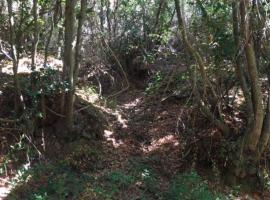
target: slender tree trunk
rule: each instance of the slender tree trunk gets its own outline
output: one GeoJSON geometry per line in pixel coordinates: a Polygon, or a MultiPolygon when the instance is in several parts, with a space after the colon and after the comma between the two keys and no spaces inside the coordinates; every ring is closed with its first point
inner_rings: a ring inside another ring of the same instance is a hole
{"type": "Polygon", "coordinates": [[[33,9],[34,25],[33,41],[32,46],[32,53],[31,57],[32,61],[31,65],[31,69],[34,70],[36,69],[36,62],[37,54],[37,50],[39,39],[39,35],[38,18],[38,0],[33,0],[33,9]]]}
{"type": "Polygon", "coordinates": [[[119,0],[115,0],[114,6],[115,5],[113,13],[113,24],[114,22],[113,27],[113,39],[115,39],[118,33],[118,27],[117,14],[119,7],[119,0]]]}
{"type": "Polygon", "coordinates": [[[75,86],[77,82],[78,76],[78,72],[80,68],[81,59],[82,59],[81,53],[82,43],[82,34],[83,24],[85,20],[86,16],[87,0],[81,0],[81,6],[80,15],[78,20],[77,35],[76,42],[75,55],[75,59],[74,76],[74,86],[73,90],[75,91],[75,86]]]}
{"type": "Polygon", "coordinates": [[[180,8],[180,4],[179,0],[175,0],[175,4],[178,21],[178,25],[181,33],[182,39],[185,44],[188,51],[190,53],[197,63],[199,67],[199,70],[203,80],[204,88],[204,95],[206,95],[207,84],[209,83],[206,72],[205,71],[205,67],[204,62],[202,58],[198,52],[193,48],[188,39],[188,37],[185,29],[184,24],[182,17],[181,9],[180,8]]]}
{"type": "Polygon", "coordinates": [[[235,61],[235,66],[236,76],[240,84],[242,90],[245,97],[247,114],[247,126],[249,127],[252,121],[253,117],[253,113],[252,102],[245,74],[243,69],[242,66],[239,53],[241,47],[240,44],[240,39],[239,20],[239,2],[238,0],[234,0],[232,3],[233,24],[233,29],[235,46],[236,50],[235,61]]]}
{"type": "Polygon", "coordinates": [[[249,1],[245,0],[241,0],[240,3],[241,25],[243,41],[245,45],[244,47],[246,59],[247,61],[247,68],[249,75],[251,83],[251,90],[253,107],[254,115],[254,120],[252,125],[249,131],[249,135],[248,137],[247,144],[250,150],[255,151],[261,135],[263,125],[264,115],[263,105],[263,101],[260,82],[258,72],[256,58],[253,43],[250,24],[250,19],[249,14],[246,13],[247,8],[248,10],[249,5],[249,1]]]}
{"type": "MultiPolygon", "coordinates": [[[[57,0],[53,6],[53,10],[51,12],[51,21],[49,22],[50,26],[49,35],[47,38],[45,45],[44,54],[44,61],[43,65],[46,66],[48,61],[49,51],[49,49],[53,33],[54,29],[57,25],[62,15],[62,11],[61,0],[57,0]]],[[[60,31],[61,28],[59,28],[59,35],[58,34],[57,47],[58,45],[57,52],[57,58],[60,59],[61,55],[61,42],[62,36],[60,33],[62,33],[62,31],[60,31]],[[60,52],[59,50],[60,47],[60,52]]]]}
{"type": "MultiPolygon", "coordinates": [[[[207,77],[205,70],[205,65],[201,56],[198,51],[195,50],[191,44],[188,38],[184,24],[182,17],[179,0],[174,0],[178,21],[178,25],[181,32],[182,39],[188,51],[197,63],[199,67],[199,70],[203,80],[204,90],[204,96],[206,93],[206,89],[209,85],[214,96],[214,98],[216,98],[216,94],[210,82],[207,77]]],[[[216,125],[225,136],[228,136],[230,129],[225,123],[215,117],[208,107],[209,106],[204,104],[206,103],[201,101],[203,101],[200,96],[200,94],[197,87],[195,83],[194,84],[194,89],[195,97],[202,111],[208,119],[210,121],[216,125]]]]}
{"type": "Polygon", "coordinates": [[[100,0],[100,11],[99,15],[100,19],[100,29],[103,35],[104,31],[104,20],[105,22],[104,17],[104,0],[100,0]]]}
{"type": "MultiPolygon", "coordinates": [[[[61,0],[57,0],[55,5],[53,18],[54,23],[54,27],[57,27],[58,24],[63,17],[63,14],[61,2],[62,2],[61,0]]],[[[63,45],[62,40],[63,42],[63,32],[62,23],[61,23],[59,28],[58,28],[57,45],[57,58],[60,59],[62,58],[62,48],[61,48],[63,45]]]]}
{"type": "Polygon", "coordinates": [[[106,15],[108,29],[108,33],[109,41],[111,41],[111,29],[112,31],[111,22],[111,10],[110,5],[111,5],[109,0],[107,0],[106,8],[107,6],[106,15]]]}
{"type": "MultiPolygon", "coordinates": [[[[249,11],[251,7],[249,0],[241,0],[239,6],[240,13],[241,19],[240,24],[241,34],[241,40],[243,43],[245,55],[246,63],[246,69],[247,69],[251,86],[251,100],[252,104],[251,108],[252,112],[250,118],[251,122],[248,126],[244,138],[239,138],[239,143],[241,143],[241,147],[238,152],[235,152],[238,160],[235,162],[235,166],[232,165],[232,169],[236,176],[237,177],[243,178],[250,175],[255,175],[258,171],[259,162],[269,140],[270,134],[270,98],[268,93],[268,102],[265,110],[263,103],[263,98],[257,63],[257,58],[255,53],[253,40],[252,33],[251,21],[254,20],[251,16],[249,11]]],[[[233,4],[233,10],[234,28],[235,42],[237,46],[241,46],[239,44],[240,39],[236,38],[237,34],[236,26],[238,26],[238,20],[236,14],[238,7],[236,0],[233,4]]],[[[236,73],[240,74],[239,71],[241,69],[236,69],[236,73]]],[[[240,82],[243,88],[243,83],[240,78],[240,82]]],[[[238,63],[238,67],[241,65],[238,63]]],[[[246,101],[247,105],[249,103],[246,101]]]]}
{"type": "Polygon", "coordinates": [[[158,28],[159,21],[162,10],[164,6],[164,0],[160,0],[159,3],[159,4],[156,15],[155,19],[154,28],[154,32],[158,33],[160,31],[157,30],[158,28]]]}
{"type": "Polygon", "coordinates": [[[66,117],[66,127],[68,132],[71,132],[73,127],[73,100],[74,90],[73,92],[74,84],[74,79],[75,57],[74,55],[75,49],[75,8],[77,0],[67,0],[66,2],[65,17],[65,31],[64,52],[64,66],[66,74],[65,75],[67,80],[69,84],[69,90],[67,94],[66,101],[65,109],[66,117]]]}
{"type": "MultiPolygon", "coordinates": [[[[63,29],[64,28],[60,27],[58,32],[57,47],[58,45],[57,52],[57,57],[58,59],[62,59],[62,53],[63,49],[62,51],[63,41],[63,29]]],[[[63,70],[63,74],[65,69],[65,67],[63,70]]]]}
{"type": "Polygon", "coordinates": [[[21,108],[25,108],[22,95],[21,93],[20,84],[18,78],[18,57],[19,53],[17,51],[16,45],[15,43],[16,37],[14,25],[13,8],[13,1],[11,0],[7,0],[8,8],[9,21],[10,37],[11,53],[13,65],[13,78],[15,90],[15,110],[17,114],[21,108]]]}
{"type": "Polygon", "coordinates": [[[51,23],[48,37],[45,44],[44,61],[44,67],[48,66],[47,65],[48,60],[49,48],[52,36],[54,29],[54,16],[52,13],[51,18],[51,23]]]}
{"type": "Polygon", "coordinates": [[[143,43],[146,50],[150,49],[149,48],[148,33],[146,21],[146,17],[147,13],[145,6],[146,6],[144,0],[143,0],[141,4],[141,8],[143,13],[142,20],[143,37],[144,42],[143,43]]]}
{"type": "Polygon", "coordinates": [[[263,124],[262,133],[259,141],[258,148],[259,156],[258,154],[258,158],[259,160],[261,156],[265,150],[269,141],[270,135],[270,90],[268,93],[268,100],[266,112],[263,124]]]}

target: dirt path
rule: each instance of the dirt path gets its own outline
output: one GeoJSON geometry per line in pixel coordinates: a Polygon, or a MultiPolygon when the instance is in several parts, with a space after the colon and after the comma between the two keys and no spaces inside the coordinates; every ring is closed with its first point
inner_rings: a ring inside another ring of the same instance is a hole
{"type": "Polygon", "coordinates": [[[178,116],[181,110],[181,105],[176,103],[161,103],[160,100],[145,96],[144,91],[135,90],[127,93],[121,96],[117,99],[117,107],[116,107],[114,119],[112,117],[110,120],[112,131],[110,136],[108,139],[114,142],[115,146],[123,150],[128,156],[132,157],[136,156],[149,161],[152,167],[157,169],[161,174],[172,176],[180,170],[182,166],[178,136],[176,132],[176,127],[178,116]]]}
{"type": "MultiPolygon", "coordinates": [[[[49,156],[41,166],[36,165],[37,169],[26,173],[27,181],[23,179],[13,192],[8,179],[0,179],[0,200],[5,199],[36,199],[37,197],[41,199],[58,199],[101,200],[121,200],[140,199],[157,200],[155,199],[167,200],[167,195],[172,182],[177,177],[184,172],[187,166],[191,167],[191,163],[186,163],[183,158],[182,151],[181,131],[177,125],[179,121],[179,115],[181,112],[183,118],[188,117],[182,102],[178,100],[174,101],[165,101],[161,102],[158,95],[152,96],[147,96],[143,90],[138,90],[134,89],[121,95],[110,103],[112,105],[105,107],[100,107],[107,119],[109,125],[104,132],[104,137],[101,141],[96,141],[92,139],[79,139],[70,143],[64,143],[57,148],[50,145],[54,154],[63,155],[56,161],[49,156]],[[69,150],[64,156],[65,148],[69,150]]],[[[56,139],[51,142],[58,142],[56,139]]]]}
{"type": "MultiPolygon", "coordinates": [[[[55,162],[50,157],[46,158],[52,164],[36,174],[30,174],[30,177],[38,176],[33,180],[29,182],[22,182],[22,185],[10,194],[11,200],[13,196],[27,199],[32,194],[42,196],[41,191],[53,190],[49,186],[56,184],[53,189],[57,188],[54,195],[58,195],[59,186],[65,192],[73,192],[82,188],[86,188],[82,195],[87,197],[80,199],[89,199],[89,183],[83,184],[78,188],[76,181],[81,181],[81,177],[85,175],[92,177],[91,187],[95,187],[94,191],[104,199],[140,199],[144,198],[149,199],[156,199],[162,195],[167,189],[172,177],[181,171],[183,163],[181,159],[179,139],[176,133],[176,123],[181,107],[180,103],[165,102],[161,103],[160,99],[146,96],[143,90],[132,90],[120,96],[113,101],[114,106],[101,107],[105,114],[109,124],[108,128],[104,132],[104,139],[100,142],[92,140],[75,141],[76,145],[70,144],[62,144],[65,146],[56,148],[50,145],[53,153],[61,155],[64,152],[63,147],[70,150],[72,154],[60,157],[65,163],[68,162],[75,170],[67,173],[64,166],[57,167],[55,162]],[[75,181],[70,186],[69,175],[75,181]],[[100,188],[102,188],[102,194],[99,194],[100,188]],[[105,198],[104,194],[112,196],[105,198]]],[[[0,180],[0,199],[4,199],[10,191],[10,185],[0,180]]],[[[52,198],[58,199],[60,196],[52,198]]]]}

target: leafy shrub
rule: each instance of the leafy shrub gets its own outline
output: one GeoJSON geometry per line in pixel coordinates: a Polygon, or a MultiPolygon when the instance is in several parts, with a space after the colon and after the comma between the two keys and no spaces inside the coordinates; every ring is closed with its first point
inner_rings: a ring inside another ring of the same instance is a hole
{"type": "Polygon", "coordinates": [[[101,188],[97,187],[94,187],[91,185],[90,184],[80,196],[78,199],[79,200],[90,200],[88,199],[95,200],[108,200],[112,199],[110,195],[107,195],[105,191],[101,188]]]}
{"type": "Polygon", "coordinates": [[[132,170],[131,169],[130,173],[136,180],[137,185],[140,192],[140,199],[159,199],[162,197],[160,185],[160,180],[158,175],[148,163],[144,159],[138,158],[132,158],[130,161],[130,167],[132,170]]]}
{"type": "Polygon", "coordinates": [[[92,171],[99,167],[97,166],[101,163],[99,161],[101,157],[100,156],[98,152],[94,149],[90,148],[89,146],[84,144],[80,146],[78,145],[69,156],[67,156],[66,160],[69,166],[76,170],[80,172],[91,171],[92,171]]]}
{"type": "Polygon", "coordinates": [[[13,200],[19,199],[40,200],[44,200],[57,199],[61,200],[68,199],[78,199],[79,195],[83,192],[87,184],[92,181],[90,177],[79,174],[71,169],[70,167],[63,163],[54,163],[48,164],[42,163],[26,171],[20,172],[21,174],[18,178],[15,183],[13,190],[6,199],[13,200]]]}
{"type": "Polygon", "coordinates": [[[164,78],[161,72],[159,70],[154,76],[152,80],[148,85],[148,86],[145,91],[147,93],[145,94],[151,95],[158,91],[159,87],[160,88],[162,84],[162,82],[164,78]]]}
{"type": "Polygon", "coordinates": [[[209,190],[207,182],[202,179],[196,172],[192,171],[188,173],[185,173],[177,177],[172,183],[170,187],[169,191],[167,195],[167,199],[174,200],[199,200],[197,199],[204,200],[216,200],[221,198],[217,197],[209,190]]]}
{"type": "Polygon", "coordinates": [[[82,194],[80,199],[86,199],[90,197],[91,195],[91,199],[96,200],[108,200],[115,199],[121,192],[126,190],[130,187],[135,183],[135,178],[129,175],[128,175],[121,171],[115,170],[117,171],[112,171],[105,174],[104,176],[97,178],[93,184],[88,185],[86,189],[82,194]]]}
{"type": "Polygon", "coordinates": [[[106,178],[110,183],[118,188],[126,188],[132,184],[134,183],[134,178],[131,176],[127,175],[120,171],[113,171],[109,173],[108,173],[106,177],[106,178]]]}

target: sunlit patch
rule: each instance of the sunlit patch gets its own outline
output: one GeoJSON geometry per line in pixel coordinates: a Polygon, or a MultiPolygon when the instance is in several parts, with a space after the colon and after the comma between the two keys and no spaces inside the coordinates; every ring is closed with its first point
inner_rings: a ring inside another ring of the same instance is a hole
{"type": "Polygon", "coordinates": [[[121,113],[119,112],[121,111],[114,111],[111,109],[101,106],[96,105],[96,107],[97,107],[108,114],[115,116],[117,120],[117,122],[121,124],[122,126],[122,128],[127,128],[128,126],[128,120],[124,119],[121,113]]]}
{"type": "Polygon", "coordinates": [[[117,116],[117,121],[121,124],[123,128],[127,128],[128,127],[127,122],[127,120],[123,118],[121,114],[117,111],[115,113],[116,118],[117,116]]]}
{"type": "Polygon", "coordinates": [[[233,101],[234,105],[237,105],[235,106],[239,107],[243,104],[245,100],[244,95],[242,90],[237,88],[231,88],[233,89],[229,90],[229,96],[228,96],[231,101],[233,101]]]}
{"type": "Polygon", "coordinates": [[[168,135],[164,137],[156,140],[152,141],[150,145],[144,146],[143,147],[143,151],[146,153],[148,153],[156,150],[162,146],[168,144],[173,144],[174,146],[178,146],[179,144],[179,143],[176,137],[174,136],[176,135],[168,135]]]}
{"type": "Polygon", "coordinates": [[[244,121],[240,118],[235,116],[234,119],[236,122],[241,122],[244,121]]]}
{"type": "Polygon", "coordinates": [[[11,189],[12,189],[10,185],[6,184],[8,183],[8,180],[6,179],[0,179],[0,199],[4,199],[8,196],[11,191],[11,189]],[[3,181],[3,185],[2,183],[3,181]]]}
{"type": "Polygon", "coordinates": [[[76,91],[76,95],[81,98],[81,99],[90,103],[95,103],[97,100],[98,102],[99,96],[92,87],[85,86],[81,88],[78,88],[76,91]]]}
{"type": "Polygon", "coordinates": [[[108,130],[104,130],[104,137],[106,138],[110,138],[113,134],[113,132],[108,130]]]}
{"type": "Polygon", "coordinates": [[[142,100],[142,98],[136,98],[135,100],[127,103],[123,105],[124,108],[129,109],[134,107],[138,105],[142,100]]]}
{"type": "Polygon", "coordinates": [[[17,186],[21,183],[26,183],[31,179],[31,175],[27,174],[27,173],[30,168],[30,163],[25,163],[27,164],[22,165],[22,167],[16,171],[16,175],[14,177],[10,178],[9,179],[6,175],[6,178],[0,178],[0,200],[3,199],[4,199],[10,194],[11,190],[17,186]]]}
{"type": "MultiPolygon", "coordinates": [[[[31,73],[31,58],[29,57],[24,57],[19,60],[18,67],[18,73],[31,73]]],[[[49,66],[53,69],[55,70],[62,71],[62,67],[63,65],[62,60],[57,59],[49,56],[47,66],[49,66]]],[[[2,66],[2,73],[11,74],[13,74],[13,69],[12,62],[8,62],[3,68],[2,66]]],[[[40,55],[37,56],[37,61],[36,70],[41,70],[39,69],[44,68],[44,56],[40,55]]]]}
{"type": "Polygon", "coordinates": [[[154,134],[159,131],[159,127],[152,127],[154,128],[151,128],[147,131],[151,134],[154,134]]]}
{"type": "Polygon", "coordinates": [[[117,148],[124,144],[122,140],[117,140],[114,138],[114,134],[113,132],[108,130],[104,130],[104,136],[107,141],[112,143],[115,148],[117,148]]]}

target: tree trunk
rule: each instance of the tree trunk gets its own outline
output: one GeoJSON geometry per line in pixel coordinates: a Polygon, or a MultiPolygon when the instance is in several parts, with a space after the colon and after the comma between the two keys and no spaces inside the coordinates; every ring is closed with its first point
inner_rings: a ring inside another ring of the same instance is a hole
{"type": "Polygon", "coordinates": [[[256,148],[259,141],[262,130],[264,117],[263,102],[262,94],[257,67],[256,57],[255,55],[252,36],[251,31],[249,14],[245,13],[249,6],[249,1],[245,0],[241,0],[240,3],[241,25],[243,41],[245,45],[244,47],[247,64],[247,71],[248,71],[251,83],[251,90],[253,107],[254,117],[253,123],[250,128],[248,135],[247,144],[248,148],[252,151],[256,151],[256,148]]]}
{"type": "Polygon", "coordinates": [[[104,18],[104,0],[101,0],[100,3],[100,11],[99,15],[100,19],[100,29],[103,35],[104,31],[104,23],[105,19],[104,18]]]}
{"type": "Polygon", "coordinates": [[[155,19],[154,28],[154,32],[156,33],[160,32],[156,29],[158,29],[158,26],[161,13],[164,6],[164,2],[165,4],[164,0],[160,0],[159,3],[159,4],[156,15],[155,19]]]}
{"type": "Polygon", "coordinates": [[[39,35],[38,18],[38,0],[33,0],[33,6],[32,10],[33,8],[34,25],[33,41],[32,44],[32,53],[31,57],[32,61],[31,66],[31,70],[35,70],[36,68],[36,64],[37,50],[39,39],[39,35]]]}
{"type": "Polygon", "coordinates": [[[260,159],[261,156],[266,148],[269,141],[270,135],[270,94],[270,90],[268,93],[268,100],[266,112],[263,124],[262,133],[259,142],[258,147],[258,151],[259,153],[258,158],[260,159]]]}
{"type": "Polygon", "coordinates": [[[239,20],[239,2],[238,0],[234,0],[232,3],[233,24],[233,30],[235,46],[236,51],[235,60],[235,66],[236,76],[243,92],[245,99],[246,103],[247,117],[247,126],[249,127],[251,123],[253,120],[253,113],[252,102],[245,74],[243,69],[241,63],[239,52],[241,47],[240,44],[240,39],[239,20]]]}
{"type": "MultiPolygon", "coordinates": [[[[60,27],[58,32],[57,47],[58,45],[57,53],[57,57],[58,59],[62,59],[62,55],[63,51],[62,49],[63,43],[63,29],[64,28],[60,27]]],[[[64,68],[63,70],[65,70],[64,68]]],[[[64,71],[63,72],[64,74],[64,71]]]]}
{"type": "Polygon", "coordinates": [[[18,54],[15,42],[16,38],[15,34],[16,35],[14,26],[13,7],[13,1],[11,0],[7,0],[8,8],[9,22],[10,36],[11,54],[13,65],[13,78],[15,90],[15,110],[17,114],[21,108],[24,109],[25,109],[23,98],[22,94],[21,93],[20,84],[18,78],[18,58],[18,54]]]}
{"type": "Polygon", "coordinates": [[[44,60],[44,64],[43,64],[45,68],[47,66],[48,58],[49,51],[49,47],[51,40],[54,28],[54,16],[55,15],[51,14],[51,23],[49,33],[49,35],[46,41],[45,45],[44,60]]]}
{"type": "Polygon", "coordinates": [[[87,0],[81,0],[81,8],[79,17],[78,22],[77,35],[76,42],[75,55],[75,59],[74,76],[74,89],[73,89],[75,92],[75,86],[77,82],[78,76],[78,72],[80,68],[80,64],[82,57],[81,57],[82,39],[82,34],[83,24],[85,20],[86,16],[87,0]]]}
{"type": "Polygon", "coordinates": [[[65,119],[66,124],[67,132],[71,132],[73,127],[73,100],[74,90],[73,92],[74,84],[74,78],[75,58],[74,54],[75,48],[75,12],[76,0],[67,0],[66,2],[65,15],[65,31],[64,52],[64,65],[65,77],[67,80],[69,84],[69,90],[66,97],[65,111],[66,117],[66,121],[65,119]]]}
{"type": "MultiPolygon", "coordinates": [[[[257,63],[258,63],[254,48],[252,33],[251,20],[255,20],[251,16],[250,12],[246,12],[250,9],[250,2],[247,0],[241,0],[239,6],[241,19],[240,24],[241,31],[241,35],[245,53],[246,65],[250,81],[251,87],[251,95],[252,109],[253,113],[251,113],[250,119],[252,123],[248,124],[246,134],[245,132],[244,138],[239,138],[239,144],[241,144],[239,151],[235,152],[237,156],[236,159],[238,159],[235,166],[232,166],[232,169],[236,176],[240,178],[245,178],[251,175],[255,175],[258,171],[259,167],[259,163],[261,156],[265,149],[268,143],[270,135],[270,97],[268,93],[268,101],[266,108],[268,108],[264,109],[263,102],[263,98],[257,63]]],[[[236,29],[236,17],[237,2],[234,2],[233,8],[234,28],[236,29]]],[[[238,45],[239,39],[235,39],[236,45],[238,45]]],[[[239,69],[235,71],[237,72],[239,77],[239,69]]],[[[236,30],[235,29],[234,33],[236,38],[236,30]]]]}
{"type": "Polygon", "coordinates": [[[106,8],[106,17],[108,29],[108,33],[109,43],[111,40],[111,33],[112,29],[111,24],[111,10],[110,5],[111,5],[110,1],[107,1],[106,8]]]}
{"type": "MultiPolygon", "coordinates": [[[[179,0],[173,0],[175,1],[175,5],[178,21],[178,25],[181,32],[182,39],[188,51],[197,63],[199,67],[199,70],[203,80],[204,94],[202,95],[206,95],[206,87],[210,87],[215,99],[216,99],[216,94],[210,82],[207,77],[205,70],[205,66],[202,58],[198,51],[195,50],[189,41],[185,28],[181,13],[180,4],[179,0]]],[[[208,107],[203,101],[200,96],[196,83],[193,84],[194,88],[195,97],[203,113],[207,118],[210,121],[217,126],[220,130],[226,136],[228,136],[230,129],[225,123],[215,117],[208,107]]]]}
{"type": "Polygon", "coordinates": [[[118,31],[118,25],[117,14],[120,4],[119,0],[115,0],[114,4],[115,6],[113,12],[113,24],[114,22],[113,27],[113,31],[112,29],[113,33],[113,38],[111,39],[115,39],[117,37],[118,31]]]}

